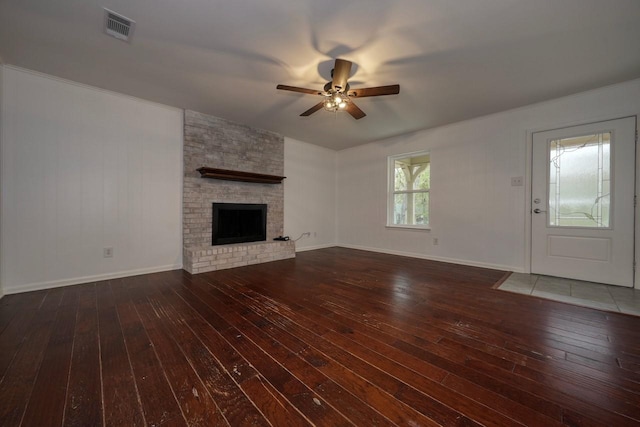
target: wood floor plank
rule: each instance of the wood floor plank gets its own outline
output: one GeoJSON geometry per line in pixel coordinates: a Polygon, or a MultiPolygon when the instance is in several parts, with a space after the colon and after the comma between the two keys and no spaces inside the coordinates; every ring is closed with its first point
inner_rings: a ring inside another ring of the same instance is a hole
{"type": "Polygon", "coordinates": [[[497,290],[493,286],[507,274],[500,271],[342,248],[299,252],[294,259],[194,275],[179,270],[149,274],[86,285],[7,296],[0,305],[0,425],[132,425],[255,426],[359,425],[445,425],[626,427],[640,425],[640,317],[595,310],[497,290]]]}
{"type": "MultiPolygon", "coordinates": [[[[321,335],[330,330],[317,325],[312,331],[301,329],[297,330],[291,337],[305,343],[312,343],[301,349],[297,353],[312,365],[345,388],[360,399],[378,410],[388,418],[399,425],[425,424],[430,425],[435,422],[414,411],[411,411],[409,407],[398,401],[383,388],[377,386],[363,377],[356,374],[348,367],[352,364],[340,364],[329,355],[320,351],[313,347],[321,335]]],[[[256,311],[262,314],[264,320],[268,319],[274,328],[282,328],[284,333],[292,334],[290,320],[280,320],[257,308],[256,311]]],[[[290,311],[287,307],[267,298],[266,305],[271,305],[276,311],[290,311]]],[[[284,341],[291,342],[291,340],[284,340],[282,335],[269,328],[270,332],[274,333],[284,341]]],[[[300,343],[293,347],[301,347],[300,343]]],[[[407,359],[403,359],[403,363],[407,363],[407,359]]]]}
{"type": "Polygon", "coordinates": [[[84,285],[78,289],[78,310],[74,336],[74,341],[65,409],[65,413],[63,425],[76,427],[87,426],[99,426],[103,424],[102,401],[102,383],[100,365],[100,355],[96,284],[84,285]]]}
{"type": "Polygon", "coordinates": [[[230,324],[223,318],[218,315],[195,295],[187,292],[180,293],[215,329],[219,331],[230,344],[272,384],[274,388],[282,394],[311,422],[323,425],[348,425],[349,423],[339,412],[327,405],[318,404],[320,397],[300,381],[262,349],[246,337],[243,331],[239,330],[230,324]]]}
{"type": "Polygon", "coordinates": [[[67,393],[69,372],[70,368],[78,303],[78,287],[70,287],[66,289],[58,310],[49,342],[43,356],[32,394],[26,409],[22,424],[27,425],[50,426],[58,426],[62,424],[67,393]]]}
{"type": "MultiPolygon", "coordinates": [[[[329,331],[312,322],[306,324],[307,330],[302,326],[298,326],[295,321],[291,321],[288,325],[288,330],[302,335],[311,334],[311,330],[323,330],[323,336],[313,336],[306,335],[307,342],[313,342],[315,347],[325,354],[356,371],[362,373],[366,372],[369,378],[375,377],[382,388],[388,391],[402,389],[403,383],[390,376],[386,375],[383,370],[377,370],[375,366],[370,364],[359,358],[354,358],[350,353],[340,349],[340,346],[333,346],[331,342],[324,339],[324,334],[329,331]],[[377,371],[379,375],[373,375],[377,371]]],[[[434,405],[430,410],[430,415],[436,417],[440,417],[451,422],[458,417],[453,412],[434,401],[434,405]]],[[[429,400],[427,396],[423,396],[425,400],[429,400]]],[[[299,317],[296,321],[303,321],[299,317]]],[[[424,407],[423,410],[428,411],[424,407]]]]}
{"type": "Polygon", "coordinates": [[[566,386],[560,390],[555,388],[547,387],[541,389],[539,384],[545,384],[516,375],[511,375],[496,367],[491,366],[480,361],[469,359],[467,365],[494,378],[511,381],[516,387],[542,397],[541,395],[550,400],[562,402],[563,410],[587,415],[591,414],[595,419],[607,420],[617,426],[627,426],[638,425],[638,418],[640,413],[637,409],[623,401],[615,401],[605,394],[595,393],[589,390],[566,386]],[[592,411],[597,407],[599,411],[592,411]]]}
{"type": "Polygon", "coordinates": [[[181,351],[179,343],[174,340],[169,330],[164,326],[148,301],[136,301],[135,306],[150,339],[156,349],[158,357],[164,368],[168,379],[179,403],[187,423],[191,426],[228,425],[220,409],[207,391],[205,386],[191,366],[188,359],[181,351]]]}
{"type": "MultiPolygon", "coordinates": [[[[348,329],[343,329],[339,332],[332,330],[323,332],[321,338],[333,343],[337,343],[339,347],[347,349],[356,356],[387,372],[391,372],[406,384],[401,387],[403,394],[414,396],[422,392],[427,396],[420,399],[423,405],[429,400],[431,392],[437,394],[439,402],[448,402],[449,405],[461,407],[466,405],[464,411],[473,415],[482,422],[484,416],[492,411],[489,407],[477,405],[463,396],[445,389],[438,383],[443,378],[439,378],[437,382],[421,376],[416,372],[408,369],[404,364],[400,365],[375,352],[363,351],[365,347],[351,340],[352,331],[348,329]]],[[[497,425],[513,425],[513,420],[509,420],[494,413],[491,417],[491,422],[497,425]]],[[[279,316],[279,312],[267,313],[268,305],[261,309],[256,309],[264,319],[269,319],[273,316],[279,316]]],[[[235,292],[236,300],[240,305],[243,301],[241,293],[235,292]]],[[[302,318],[297,317],[289,319],[293,322],[299,322],[302,318]]],[[[273,325],[285,323],[275,321],[273,325]]],[[[229,292],[233,292],[233,289],[225,288],[229,292]]],[[[216,292],[212,288],[209,292],[216,292]]],[[[433,413],[432,408],[429,413],[433,413]]],[[[313,324],[306,323],[310,326],[313,324]]]]}
{"type": "Polygon", "coordinates": [[[36,378],[53,329],[53,324],[58,312],[59,305],[65,292],[63,289],[55,289],[47,292],[45,299],[40,307],[36,308],[37,312],[29,326],[23,343],[8,368],[0,386],[0,426],[15,426],[20,425],[31,396],[36,378]]]}
{"type": "MultiPolygon", "coordinates": [[[[527,393],[524,394],[513,389],[510,393],[516,393],[516,395],[527,396],[527,398],[523,401],[531,405],[536,405],[533,407],[542,408],[552,408],[548,406],[549,402],[545,402],[540,400],[527,393]],[[539,405],[542,404],[542,406],[539,405]]],[[[561,416],[562,410],[556,406],[552,412],[547,412],[548,416],[556,417],[561,416]]],[[[482,376],[475,376],[474,379],[482,378],[482,376]]],[[[450,356],[448,354],[440,355],[444,357],[450,356]]],[[[488,377],[484,376],[485,384],[488,377]]],[[[444,363],[449,364],[451,363],[448,360],[444,363]]],[[[504,386],[499,388],[502,390],[505,390],[504,386]]]]}
{"type": "Polygon", "coordinates": [[[4,304],[0,312],[8,311],[3,317],[4,323],[0,337],[0,382],[4,378],[4,374],[19,350],[24,340],[33,319],[47,294],[47,291],[41,291],[26,294],[22,299],[16,295],[3,297],[3,299],[11,299],[13,302],[4,304]]]}
{"type": "MultiPolygon", "coordinates": [[[[150,299],[150,303],[163,322],[171,331],[176,341],[205,385],[208,392],[221,410],[224,417],[230,425],[270,425],[266,419],[270,414],[262,414],[253,402],[260,402],[261,407],[269,408],[278,407],[278,399],[266,389],[262,391],[255,382],[251,382],[252,378],[258,376],[256,369],[241,356],[232,345],[228,342],[171,289],[159,296],[155,296],[150,299]],[[275,400],[272,404],[265,403],[264,399],[275,400]],[[249,393],[253,391],[261,394],[257,396],[249,393]],[[249,382],[249,387],[243,387],[245,382],[249,382]]],[[[296,419],[296,413],[283,406],[284,413],[291,412],[291,419],[296,419]]]]}
{"type": "MultiPolygon", "coordinates": [[[[8,325],[19,311],[19,306],[25,304],[24,299],[19,297],[15,295],[9,295],[0,298],[0,336],[8,325]]],[[[46,292],[42,293],[46,295],[46,292]]]]}
{"type": "Polygon", "coordinates": [[[148,425],[158,425],[169,424],[178,426],[187,424],[167,379],[165,372],[156,354],[132,301],[130,287],[137,285],[118,280],[110,282],[114,296],[116,309],[121,326],[125,344],[139,396],[145,420],[148,425]]]}
{"type": "MultiPolygon", "coordinates": [[[[320,332],[324,338],[328,338],[327,334],[328,328],[332,328],[338,331],[342,331],[339,325],[334,325],[325,321],[322,326],[314,323],[309,324],[309,327],[320,332]]],[[[357,344],[358,351],[362,351],[362,348],[370,347],[376,340],[381,338],[385,334],[377,334],[375,335],[371,333],[363,339],[359,340],[357,344]]],[[[386,348],[379,345],[377,347],[380,352],[387,354],[395,352],[388,350],[393,347],[386,348]]],[[[452,362],[446,359],[440,358],[448,369],[455,369],[451,366],[455,366],[452,362]]],[[[403,358],[396,355],[396,359],[403,361],[403,365],[407,366],[407,356],[405,353],[403,358]]],[[[313,317],[314,321],[319,321],[323,318],[320,313],[315,313],[313,317]]],[[[348,332],[350,338],[354,338],[358,336],[350,329],[342,330],[348,332]]],[[[555,412],[550,413],[550,415],[555,416],[559,419],[561,412],[557,407],[555,412]]],[[[388,340],[391,344],[397,341],[397,337],[389,336],[388,340]]],[[[355,323],[349,323],[351,327],[355,328],[355,323]]],[[[281,310],[283,306],[278,306],[276,309],[281,310]]],[[[336,318],[335,314],[330,317],[336,318]]],[[[441,372],[448,372],[445,370],[441,370],[441,372]]],[[[310,318],[309,321],[313,321],[310,318]]]]}
{"type": "Polygon", "coordinates": [[[236,325],[244,334],[296,377],[305,383],[309,389],[317,394],[321,403],[326,402],[348,419],[357,419],[368,425],[391,425],[390,421],[343,388],[314,367],[314,363],[309,362],[298,355],[309,348],[309,345],[284,331],[280,331],[255,312],[247,310],[245,306],[214,288],[206,286],[199,295],[206,300],[211,308],[227,314],[226,319],[236,325]],[[233,307],[233,310],[224,310],[224,307],[233,307]]]}
{"type": "Polygon", "coordinates": [[[100,351],[103,405],[103,416],[105,425],[121,425],[140,426],[145,424],[144,418],[124,339],[111,288],[109,281],[96,284],[97,293],[98,323],[100,342],[100,351]]]}

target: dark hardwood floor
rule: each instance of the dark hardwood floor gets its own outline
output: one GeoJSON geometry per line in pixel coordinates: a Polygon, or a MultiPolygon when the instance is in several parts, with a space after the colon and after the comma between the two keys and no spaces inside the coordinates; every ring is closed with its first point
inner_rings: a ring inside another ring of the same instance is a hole
{"type": "Polygon", "coordinates": [[[0,300],[0,426],[272,425],[367,426],[381,425],[428,426],[480,425],[503,426],[636,426],[640,424],[640,318],[559,303],[491,289],[504,272],[338,248],[299,253],[295,259],[193,276],[177,271],[9,296],[0,300]]]}

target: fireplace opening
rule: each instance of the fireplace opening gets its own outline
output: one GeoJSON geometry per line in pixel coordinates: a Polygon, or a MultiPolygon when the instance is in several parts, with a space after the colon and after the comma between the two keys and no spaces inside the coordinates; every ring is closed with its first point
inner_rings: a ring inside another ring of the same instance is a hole
{"type": "Polygon", "coordinates": [[[266,228],[267,204],[213,203],[212,234],[212,245],[216,245],[260,241],[266,241],[266,228]]]}

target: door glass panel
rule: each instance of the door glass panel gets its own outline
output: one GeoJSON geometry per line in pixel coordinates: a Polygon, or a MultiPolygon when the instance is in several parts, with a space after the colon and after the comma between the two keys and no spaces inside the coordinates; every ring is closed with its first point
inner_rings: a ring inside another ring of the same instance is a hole
{"type": "Polygon", "coordinates": [[[548,225],[558,227],[610,228],[611,200],[611,131],[583,136],[551,140],[549,146],[549,180],[548,225]]]}

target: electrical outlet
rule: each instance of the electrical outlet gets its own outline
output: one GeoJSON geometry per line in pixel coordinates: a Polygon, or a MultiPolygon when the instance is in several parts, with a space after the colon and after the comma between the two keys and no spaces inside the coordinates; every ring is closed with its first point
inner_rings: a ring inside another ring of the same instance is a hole
{"type": "Polygon", "coordinates": [[[521,176],[517,177],[511,177],[511,186],[523,186],[523,177],[521,176]]]}
{"type": "Polygon", "coordinates": [[[433,238],[433,245],[438,245],[439,243],[439,241],[437,237],[435,238],[433,238]]]}
{"type": "Polygon", "coordinates": [[[103,257],[105,258],[109,258],[113,257],[113,248],[111,247],[107,247],[103,248],[103,257]]]}

